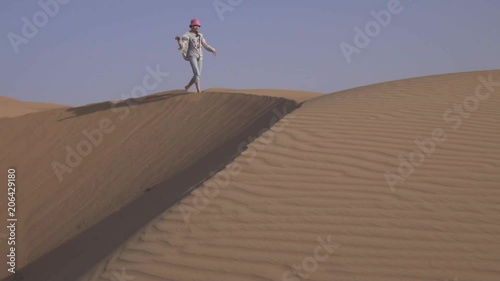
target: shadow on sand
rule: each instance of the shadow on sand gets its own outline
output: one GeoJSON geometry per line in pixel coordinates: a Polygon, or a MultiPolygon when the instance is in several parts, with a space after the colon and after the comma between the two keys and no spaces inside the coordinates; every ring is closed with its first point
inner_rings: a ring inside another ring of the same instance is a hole
{"type": "Polygon", "coordinates": [[[66,117],[57,121],[62,121],[84,115],[106,110],[127,106],[131,106],[144,104],[172,98],[183,95],[191,94],[183,90],[172,91],[162,92],[155,94],[137,98],[132,98],[114,103],[109,101],[105,102],[91,104],[83,106],[77,107],[68,108],[66,111],[73,113],[73,116],[66,117]]]}

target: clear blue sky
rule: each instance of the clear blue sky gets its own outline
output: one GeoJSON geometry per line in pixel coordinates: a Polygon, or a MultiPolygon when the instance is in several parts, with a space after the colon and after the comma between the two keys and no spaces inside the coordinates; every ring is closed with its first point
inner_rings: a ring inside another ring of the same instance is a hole
{"type": "Polygon", "coordinates": [[[217,58],[205,51],[202,79],[202,87],[251,88],[266,88],[308,90],[329,93],[358,86],[396,79],[434,74],[500,68],[500,0],[400,0],[401,13],[391,15],[391,21],[357,54],[353,54],[349,64],[339,46],[343,41],[354,46],[355,26],[362,28],[373,19],[369,11],[387,9],[388,0],[322,0],[312,1],[284,0],[278,1],[256,0],[216,0],[221,3],[236,4],[232,10],[224,12],[221,18],[214,7],[214,0],[143,0],[71,0],[65,5],[59,4],[59,11],[25,43],[20,44],[16,55],[8,35],[10,31],[22,37],[23,16],[33,23],[33,16],[42,9],[37,1],[0,0],[0,94],[23,100],[78,105],[120,98],[142,83],[143,77],[147,75],[146,67],[159,65],[161,71],[171,74],[149,93],[182,88],[191,77],[191,70],[178,51],[174,37],[187,31],[190,18],[199,18],[203,25],[201,29],[207,40],[218,52],[217,58]]]}

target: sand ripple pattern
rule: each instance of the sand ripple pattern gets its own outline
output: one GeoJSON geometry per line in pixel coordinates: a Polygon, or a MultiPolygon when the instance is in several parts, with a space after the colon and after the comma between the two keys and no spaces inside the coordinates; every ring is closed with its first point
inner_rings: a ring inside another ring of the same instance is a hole
{"type": "MultiPolygon", "coordinates": [[[[443,118],[443,113],[474,93],[480,75],[500,80],[500,70],[423,77],[378,84],[335,93],[310,100],[291,114],[285,128],[282,119],[269,134],[259,137],[232,165],[238,164],[241,171],[232,175],[227,186],[220,187],[219,191],[203,208],[189,216],[189,223],[185,222],[180,206],[192,206],[197,193],[190,195],[155,220],[81,280],[104,281],[118,280],[115,273],[125,271],[127,280],[155,281],[172,280],[305,280],[298,275],[283,279],[283,274],[302,264],[305,257],[312,256],[319,237],[330,235],[340,247],[307,276],[307,280],[368,280],[375,281],[468,280],[500,280],[500,87],[487,99],[482,101],[456,131],[443,118]],[[387,171],[397,172],[399,154],[405,156],[418,147],[413,141],[429,137],[435,128],[443,129],[447,137],[404,182],[397,184],[394,193],[390,189],[383,175],[387,171]],[[265,137],[273,141],[264,145],[265,137]]],[[[225,180],[222,172],[206,182],[199,190],[202,194],[225,180]]]]}

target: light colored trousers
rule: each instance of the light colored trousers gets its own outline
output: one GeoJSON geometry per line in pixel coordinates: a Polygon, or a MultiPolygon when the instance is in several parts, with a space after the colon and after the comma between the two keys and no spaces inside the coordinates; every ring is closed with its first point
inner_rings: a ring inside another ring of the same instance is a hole
{"type": "Polygon", "coordinates": [[[193,76],[190,82],[190,84],[192,84],[200,81],[200,77],[202,69],[202,58],[197,58],[194,56],[190,56],[189,59],[190,64],[193,72],[193,76]]]}

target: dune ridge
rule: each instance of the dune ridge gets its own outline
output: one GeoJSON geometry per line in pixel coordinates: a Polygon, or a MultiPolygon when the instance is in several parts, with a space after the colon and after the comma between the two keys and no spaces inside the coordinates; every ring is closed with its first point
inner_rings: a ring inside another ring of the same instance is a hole
{"type": "Polygon", "coordinates": [[[68,107],[64,105],[36,102],[27,102],[21,101],[8,97],[0,96],[0,118],[5,117],[12,117],[21,116],[30,113],[57,108],[68,107]]]}
{"type": "Polygon", "coordinates": [[[323,95],[322,93],[307,91],[288,90],[266,89],[241,89],[219,88],[208,88],[202,92],[218,92],[237,93],[241,93],[245,94],[271,96],[282,97],[294,100],[300,103],[323,95]]]}
{"type": "Polygon", "coordinates": [[[145,281],[176,280],[349,280],[399,281],[442,280],[497,280],[500,274],[498,266],[500,247],[500,192],[498,188],[500,161],[499,87],[485,86],[478,77],[500,81],[500,70],[420,77],[389,82],[346,90],[307,101],[250,144],[247,149],[230,164],[241,168],[237,174],[228,167],[203,183],[200,188],[155,219],[79,280],[84,281],[114,280],[118,277],[145,281]],[[409,155],[420,148],[415,141],[434,140],[434,150],[429,149],[412,173],[401,173],[398,169],[409,155]],[[456,105],[472,102],[477,88],[484,97],[465,115],[456,112],[456,105]],[[404,179],[391,186],[385,176],[389,171],[404,179]],[[328,241],[330,248],[318,248],[328,241]],[[438,128],[443,134],[433,134],[438,128]]]}

